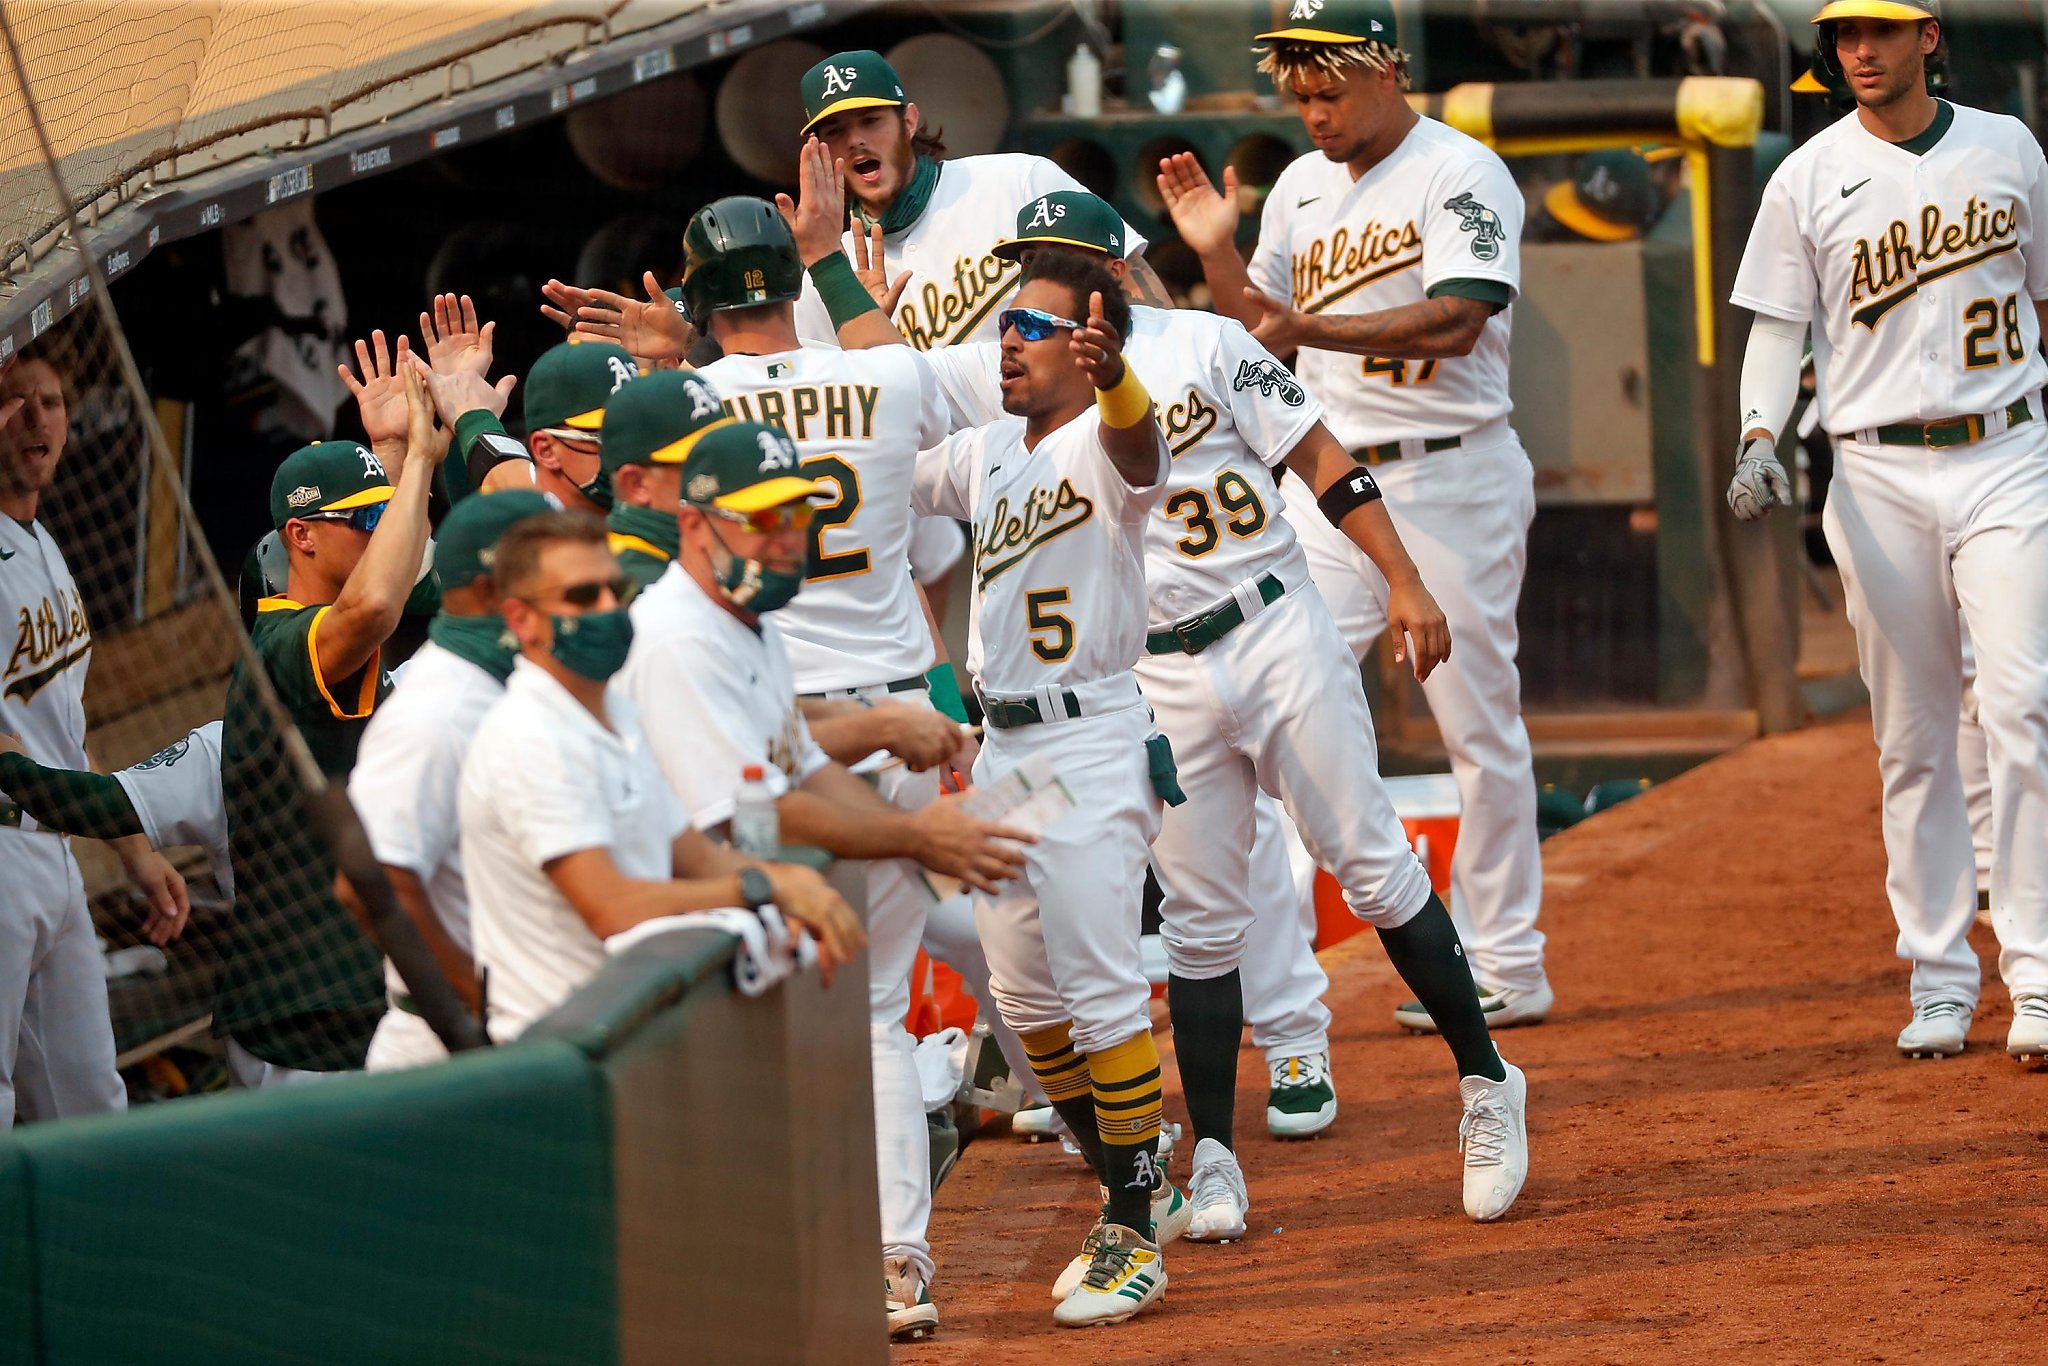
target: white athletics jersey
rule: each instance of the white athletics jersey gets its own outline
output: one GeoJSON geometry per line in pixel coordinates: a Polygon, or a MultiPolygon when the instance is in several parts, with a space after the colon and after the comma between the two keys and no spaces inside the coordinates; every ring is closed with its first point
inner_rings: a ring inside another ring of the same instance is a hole
{"type": "Polygon", "coordinates": [[[189,735],[114,776],[136,812],[144,834],[153,848],[193,846],[207,851],[211,871],[223,894],[232,898],[233,882],[221,765],[221,736],[224,722],[216,720],[191,731],[189,735]]]}
{"type": "Polygon", "coordinates": [[[637,704],[648,745],[667,782],[698,829],[711,829],[729,820],[745,766],[759,764],[778,798],[830,762],[814,741],[799,710],[789,657],[775,622],[787,609],[762,616],[757,627],[747,625],[716,601],[677,563],[630,604],[635,637],[628,660],[612,686],[637,704]]]}
{"type": "Polygon", "coordinates": [[[941,441],[953,430],[949,408],[924,357],[902,346],[853,351],[813,347],[771,356],[730,355],[700,371],[735,417],[779,427],[796,443],[803,476],[832,486],[833,496],[814,512],[810,566],[802,590],[773,617],[785,641],[798,692],[809,693],[879,685],[924,674],[936,657],[910,568],[910,492],[917,452],[941,441]]]}
{"type": "Polygon", "coordinates": [[[1109,678],[1130,669],[1143,650],[1147,614],[1143,538],[1145,520],[1164,495],[1168,460],[1162,447],[1157,482],[1140,489],[1125,483],[1100,442],[1100,413],[1092,406],[1027,450],[1024,419],[1013,418],[957,434],[918,457],[917,510],[972,522],[974,556],[968,669],[989,693],[1008,696],[1109,678]]]}
{"type": "MultiPolygon", "coordinates": [[[[1173,459],[1160,509],[1147,519],[1145,549],[1152,627],[1163,627],[1216,604],[1244,580],[1274,571],[1292,588],[1307,582],[1307,564],[1292,527],[1280,514],[1284,504],[1272,470],[1323,416],[1323,407],[1241,324],[1211,313],[1134,305],[1127,360],[1151,397],[1173,459]]],[[[951,350],[931,358],[953,407],[965,423],[990,423],[1000,411],[999,347],[982,345],[951,350]]]]}
{"type": "Polygon", "coordinates": [[[1895,423],[1925,423],[1997,411],[2040,388],[2048,374],[2039,352],[2040,335],[2032,301],[2048,298],[2048,242],[2037,240],[2048,227],[2048,167],[2039,144],[2017,119],[1944,103],[1935,125],[1954,120],[1921,155],[1873,136],[1851,113],[1789,154],[1764,192],[1731,297],[1737,305],[1790,322],[1811,322],[1821,420],[1825,430],[1838,435],[1895,423]]]}
{"type": "Polygon", "coordinates": [[[48,767],[83,771],[90,768],[84,744],[86,726],[82,699],[94,639],[81,596],[60,550],[38,522],[22,523],[0,514],[0,646],[6,650],[4,667],[0,667],[0,728],[19,737],[29,758],[48,767]]]}
{"type": "MultiPolygon", "coordinates": [[[[1248,269],[1252,283],[1264,293],[1310,313],[1355,316],[1420,303],[1437,287],[1451,280],[1480,280],[1518,293],[1523,197],[1500,157],[1477,140],[1424,116],[1391,154],[1354,183],[1348,166],[1312,151],[1285,168],[1265,202],[1258,244],[1248,269]]],[[[1304,348],[1296,355],[1295,372],[1328,409],[1326,420],[1336,438],[1350,448],[1402,439],[1459,436],[1506,416],[1512,407],[1508,389],[1511,307],[1490,317],[1469,355],[1435,360],[1399,360],[1304,348]]]]}
{"type": "MultiPolygon", "coordinates": [[[[892,280],[907,270],[912,277],[895,314],[897,328],[915,349],[926,351],[966,341],[997,341],[996,316],[1016,292],[1021,266],[991,254],[992,247],[1014,237],[1018,210],[1047,193],[1084,188],[1049,159],[1027,154],[991,154],[944,161],[926,211],[908,229],[885,238],[885,266],[892,280]]],[[[795,310],[798,333],[806,340],[836,345],[836,334],[820,296],[807,275],[795,310]]],[[[1127,257],[1143,252],[1147,240],[1126,225],[1127,257]]],[[[853,252],[853,230],[843,239],[850,260],[853,252]]]]}
{"type": "MultiPolygon", "coordinates": [[[[451,941],[466,953],[471,951],[470,908],[460,849],[459,793],[463,765],[481,720],[504,693],[504,685],[479,666],[429,640],[408,661],[388,697],[379,704],[361,738],[356,763],[349,776],[348,791],[378,863],[407,870],[419,879],[435,914],[451,941]]],[[[410,991],[387,959],[385,979],[395,994],[410,991]]]]}

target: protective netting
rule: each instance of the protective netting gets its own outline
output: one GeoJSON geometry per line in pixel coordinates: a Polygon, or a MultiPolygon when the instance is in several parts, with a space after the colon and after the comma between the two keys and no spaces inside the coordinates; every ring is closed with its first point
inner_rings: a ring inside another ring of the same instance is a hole
{"type": "Polygon", "coordinates": [[[22,54],[20,70],[0,50],[0,271],[27,253],[41,254],[63,217],[63,205],[45,174],[24,105],[24,87],[35,94],[66,186],[81,206],[134,189],[145,175],[157,180],[267,147],[305,146],[434,100],[484,79],[545,64],[593,41],[638,31],[705,7],[706,0],[467,0],[460,4],[423,4],[408,0],[345,4],[327,0],[94,0],[10,0],[7,12],[22,54]]]}

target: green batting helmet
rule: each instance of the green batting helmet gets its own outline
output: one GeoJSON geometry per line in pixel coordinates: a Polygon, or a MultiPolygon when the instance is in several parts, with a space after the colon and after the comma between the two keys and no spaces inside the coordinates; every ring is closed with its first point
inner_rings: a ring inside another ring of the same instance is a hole
{"type": "Polygon", "coordinates": [[[712,312],[783,302],[798,298],[805,273],[791,229],[771,203],[755,197],[733,196],[715,201],[698,212],[689,222],[684,233],[685,267],[681,286],[685,311],[701,328],[712,312]]]}

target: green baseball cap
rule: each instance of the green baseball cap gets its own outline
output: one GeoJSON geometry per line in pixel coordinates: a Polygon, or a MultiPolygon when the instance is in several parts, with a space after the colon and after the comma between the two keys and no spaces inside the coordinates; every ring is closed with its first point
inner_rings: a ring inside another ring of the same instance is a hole
{"type": "Polygon", "coordinates": [[[1573,180],[1556,183],[1544,194],[1544,207],[1551,217],[1582,237],[1601,242],[1625,241],[1638,237],[1656,213],[1658,197],[1650,174],[1650,160],[1636,148],[1617,148],[1588,152],[1580,157],[1573,180]]]}
{"type": "Polygon", "coordinates": [[[710,427],[695,442],[682,468],[684,500],[694,505],[744,513],[760,511],[822,494],[826,486],[799,473],[799,458],[793,442],[781,429],[757,423],[735,421],[710,427]]]}
{"type": "Polygon", "coordinates": [[[877,52],[870,49],[837,53],[812,67],[802,78],[800,85],[806,121],[800,133],[809,134],[817,122],[845,110],[873,107],[900,107],[908,102],[896,70],[877,52]]]}
{"type": "Polygon", "coordinates": [[[270,508],[274,528],[282,529],[288,521],[321,513],[347,511],[388,502],[394,493],[391,480],[378,457],[368,448],[354,441],[327,441],[300,448],[282,462],[273,476],[270,494],[270,508]]]}
{"type": "Polygon", "coordinates": [[[638,367],[626,350],[608,342],[584,342],[559,343],[543,354],[528,373],[524,383],[524,415],[528,433],[563,428],[596,433],[603,428],[605,406],[625,385],[640,378],[638,367]]]}
{"type": "Polygon", "coordinates": [[[1391,0],[1290,0],[1284,27],[1256,35],[1257,40],[1346,45],[1368,42],[1394,47],[1398,45],[1396,20],[1391,0]]]}
{"type": "Polygon", "coordinates": [[[1016,261],[1025,245],[1040,244],[1060,245],[1102,252],[1117,260],[1125,257],[1125,224],[1115,209],[1097,196],[1084,190],[1055,191],[1032,201],[1018,212],[1014,237],[996,244],[991,250],[995,256],[1016,261]]]}
{"type": "Polygon", "coordinates": [[[522,490],[473,493],[457,504],[436,529],[433,564],[444,588],[463,588],[492,572],[495,547],[502,534],[516,522],[551,511],[554,505],[541,492],[522,490]]]}
{"type": "Polygon", "coordinates": [[[732,423],[712,385],[694,373],[674,370],[652,373],[624,389],[607,407],[601,463],[609,475],[626,466],[675,465],[684,463],[697,441],[709,431],[732,423]]]}

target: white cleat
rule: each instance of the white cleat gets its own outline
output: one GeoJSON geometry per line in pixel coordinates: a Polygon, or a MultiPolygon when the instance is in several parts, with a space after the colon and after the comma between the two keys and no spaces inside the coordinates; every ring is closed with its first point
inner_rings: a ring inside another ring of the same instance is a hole
{"type": "Polygon", "coordinates": [[[1196,1143],[1188,1200],[1193,1212],[1185,1236],[1189,1241],[1218,1242],[1238,1240],[1244,1237],[1249,1206],[1247,1187],[1234,1153],[1216,1140],[1205,1138],[1196,1143]]]}
{"type": "Polygon", "coordinates": [[[885,1304],[890,1340],[895,1341],[915,1341],[933,1337],[939,1325],[938,1313],[930,1298],[926,1284],[908,1257],[885,1259],[885,1304]]]}
{"type": "Polygon", "coordinates": [[[2007,1041],[2007,1054],[2022,1062],[2048,1062],[2048,995],[2026,993],[2013,997],[2014,1017],[2007,1041]]]}
{"type": "MultiPolygon", "coordinates": [[[[1161,1248],[1185,1235],[1189,1227],[1193,1209],[1191,1202],[1168,1180],[1155,1196],[1151,1206],[1152,1242],[1161,1248]]],[[[1108,1189],[1098,1186],[1102,1205],[1102,1213],[1085,1239],[1080,1253],[1074,1257],[1053,1284],[1051,1298],[1056,1303],[1063,1301],[1084,1278],[1091,1264],[1102,1231],[1107,1225],[1108,1189]]]]}
{"type": "MultiPolygon", "coordinates": [[[[1478,988],[1478,995],[1489,1030],[1542,1023],[1554,1005],[1554,991],[1546,982],[1533,990],[1496,989],[1478,988]]],[[[1437,1033],[1437,1026],[1419,1001],[1409,1001],[1396,1009],[1394,1017],[1397,1024],[1415,1033],[1437,1033]]]]}
{"type": "Polygon", "coordinates": [[[1512,1207],[1526,1179],[1528,1164],[1526,1117],[1527,1079],[1519,1068],[1505,1063],[1506,1077],[1501,1083],[1473,1075],[1460,1078],[1460,1091],[1464,1106],[1459,1133],[1460,1149],[1464,1156],[1463,1199],[1467,1215],[1477,1222],[1489,1222],[1501,1218],[1512,1207]]]}
{"type": "Polygon", "coordinates": [[[1108,1223],[1100,1229],[1092,1261],[1081,1282],[1054,1309],[1055,1322],[1062,1326],[1079,1327],[1122,1323],[1162,1298],[1168,1284],[1159,1246],[1139,1236],[1133,1229],[1108,1223]]]}
{"type": "Polygon", "coordinates": [[[1269,1132],[1276,1138],[1295,1139],[1312,1137],[1331,1127],[1337,1115],[1337,1100],[1330,1074],[1329,1056],[1326,1050],[1315,1054],[1284,1057],[1269,1062],[1270,1081],[1267,1120],[1269,1132]]]}
{"type": "Polygon", "coordinates": [[[1933,1000],[1916,1007],[1912,1019],[1897,1037],[1896,1045],[1900,1053],[1909,1058],[1938,1058],[1954,1056],[1963,1052],[1973,1013],[1972,1007],[1954,1001],[1933,1000]]]}
{"type": "Polygon", "coordinates": [[[1012,1133],[1028,1142],[1039,1142],[1065,1133],[1065,1126],[1056,1109],[1051,1104],[1019,1110],[1011,1116],[1012,1133]]]}

